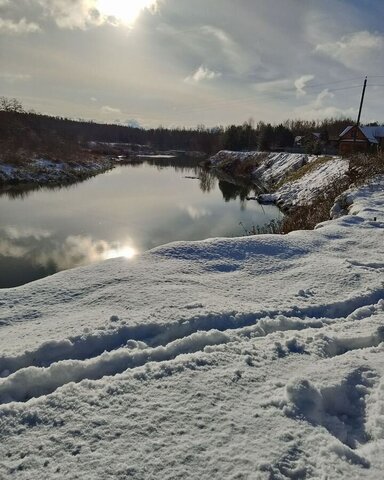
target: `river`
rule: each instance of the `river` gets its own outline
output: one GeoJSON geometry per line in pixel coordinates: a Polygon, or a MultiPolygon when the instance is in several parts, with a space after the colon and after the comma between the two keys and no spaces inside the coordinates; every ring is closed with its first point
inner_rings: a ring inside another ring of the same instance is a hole
{"type": "Polygon", "coordinates": [[[221,180],[197,166],[195,162],[166,159],[152,159],[136,164],[121,166],[80,183],[53,189],[47,188],[10,190],[0,196],[0,288],[18,286],[63,270],[121,256],[129,259],[141,252],[166,243],[179,240],[199,240],[208,238],[242,236],[254,226],[262,226],[282,216],[274,205],[262,206],[253,200],[246,200],[246,196],[255,194],[250,186],[240,186],[221,180]]]}

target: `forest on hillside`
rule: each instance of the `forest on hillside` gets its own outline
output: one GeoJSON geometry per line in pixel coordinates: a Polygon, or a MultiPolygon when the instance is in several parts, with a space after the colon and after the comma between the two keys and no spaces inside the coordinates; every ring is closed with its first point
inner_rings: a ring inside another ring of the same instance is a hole
{"type": "MultiPolygon", "coordinates": [[[[324,120],[290,120],[274,125],[260,121],[255,124],[251,119],[240,125],[218,126],[211,129],[202,125],[195,128],[167,128],[161,127],[148,129],[112,124],[102,124],[91,121],[49,116],[31,111],[26,111],[20,102],[13,98],[0,97],[0,146],[3,159],[21,156],[26,153],[31,154],[59,155],[69,157],[77,154],[91,142],[128,143],[147,146],[158,151],[175,150],[198,151],[211,154],[223,149],[234,150],[261,150],[288,149],[293,147],[295,137],[308,135],[312,132],[318,132],[321,139],[337,138],[342,130],[354,122],[347,118],[332,118],[324,120]]],[[[308,148],[315,148],[311,143],[308,148]]]]}

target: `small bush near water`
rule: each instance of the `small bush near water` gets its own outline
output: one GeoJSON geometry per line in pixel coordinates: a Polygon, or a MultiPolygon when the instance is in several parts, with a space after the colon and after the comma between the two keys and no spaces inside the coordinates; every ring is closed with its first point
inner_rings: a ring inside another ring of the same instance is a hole
{"type": "Polygon", "coordinates": [[[268,223],[264,225],[260,226],[252,226],[250,230],[247,230],[246,226],[241,222],[238,224],[243,228],[245,236],[246,235],[250,235],[271,234],[278,234],[282,233],[281,230],[282,220],[275,220],[273,219],[268,223]]]}

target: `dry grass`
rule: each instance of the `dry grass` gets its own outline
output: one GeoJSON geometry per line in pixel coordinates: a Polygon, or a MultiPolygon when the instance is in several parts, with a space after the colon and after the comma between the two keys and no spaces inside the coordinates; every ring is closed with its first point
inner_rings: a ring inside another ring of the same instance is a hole
{"type": "MultiPolygon", "coordinates": [[[[374,154],[376,155],[359,154],[350,159],[350,166],[347,175],[335,181],[328,187],[326,191],[321,192],[315,200],[310,205],[300,206],[295,208],[286,215],[280,225],[280,233],[285,234],[295,230],[309,230],[314,228],[317,224],[330,219],[330,211],[335,202],[336,198],[342,193],[349,188],[351,184],[358,186],[363,184],[376,175],[380,174],[384,174],[384,153],[374,154]]],[[[324,158],[319,158],[322,164],[329,160],[324,158]]],[[[307,166],[319,165],[318,161],[307,166]]],[[[305,173],[309,173],[307,168],[305,173]]]]}
{"type": "Polygon", "coordinates": [[[350,179],[350,182],[355,184],[360,185],[376,175],[384,174],[384,152],[380,152],[377,154],[371,155],[363,154],[359,154],[351,158],[349,168],[348,175],[350,179]]]}
{"type": "Polygon", "coordinates": [[[280,226],[280,234],[286,234],[295,230],[312,230],[317,224],[330,219],[330,211],[337,197],[349,187],[350,183],[348,177],[344,177],[332,183],[324,193],[324,191],[310,204],[296,207],[289,212],[284,218],[280,226]]]}

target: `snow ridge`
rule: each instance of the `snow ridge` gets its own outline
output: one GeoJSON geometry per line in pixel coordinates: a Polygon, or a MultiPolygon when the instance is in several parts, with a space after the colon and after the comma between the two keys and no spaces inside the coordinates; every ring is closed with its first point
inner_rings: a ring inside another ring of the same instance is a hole
{"type": "MultiPolygon", "coordinates": [[[[85,379],[93,380],[115,375],[150,362],[159,362],[171,360],[180,355],[204,351],[205,347],[234,341],[235,337],[229,333],[233,330],[236,336],[262,337],[278,331],[282,332],[290,330],[298,331],[310,328],[317,329],[322,328],[336,320],[359,318],[370,315],[376,309],[373,304],[384,297],[384,289],[379,289],[356,298],[321,306],[282,312],[260,312],[256,314],[230,314],[222,316],[195,317],[188,321],[163,326],[147,324],[134,327],[125,326],[111,332],[43,343],[39,348],[31,352],[26,352],[20,356],[0,358],[0,371],[5,379],[0,382],[0,403],[7,403],[13,401],[23,401],[51,393],[61,386],[71,382],[79,382],[85,379]]],[[[378,346],[384,339],[384,329],[379,329],[375,334],[361,338],[345,340],[331,339],[327,345],[327,355],[340,355],[352,349],[378,346]]],[[[380,307],[384,302],[376,304],[380,307]]]]}
{"type": "Polygon", "coordinates": [[[255,335],[255,328],[263,335],[274,331],[297,330],[308,328],[319,328],[337,319],[346,318],[352,314],[361,315],[367,305],[375,304],[384,297],[384,288],[377,288],[362,295],[349,298],[343,301],[305,307],[300,309],[296,307],[290,310],[264,310],[253,313],[245,313],[233,311],[219,314],[199,315],[170,324],[161,325],[154,323],[146,323],[133,326],[122,325],[111,331],[102,331],[95,334],[86,334],[61,340],[54,340],[45,342],[38,348],[32,351],[27,351],[18,356],[0,356],[0,374],[4,377],[22,368],[33,366],[45,367],[55,362],[70,359],[84,360],[121,347],[131,341],[135,341],[152,347],[166,345],[173,341],[187,337],[195,333],[213,330],[224,332],[228,330],[237,330],[252,326],[255,335]]]}

